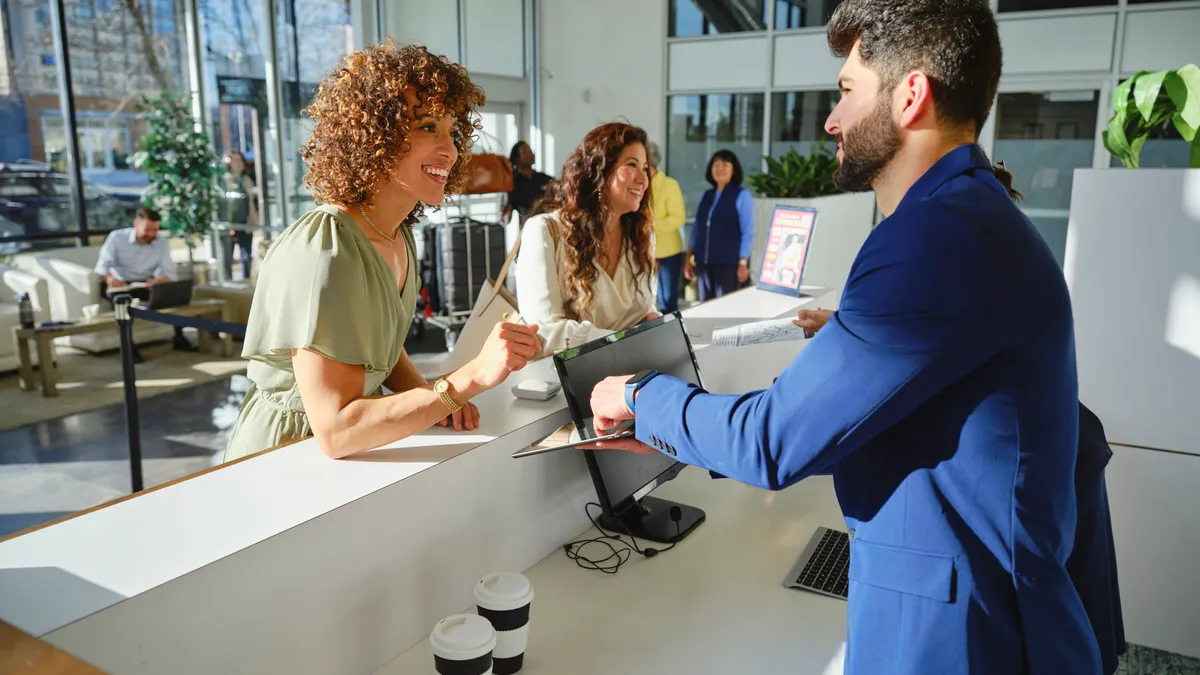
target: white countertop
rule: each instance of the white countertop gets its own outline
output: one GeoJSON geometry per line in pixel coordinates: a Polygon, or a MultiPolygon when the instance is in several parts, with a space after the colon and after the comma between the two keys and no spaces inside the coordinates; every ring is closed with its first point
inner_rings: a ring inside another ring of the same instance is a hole
{"type": "MultiPolygon", "coordinates": [[[[190,573],[417,474],[445,460],[519,430],[535,427],[544,436],[570,420],[562,395],[541,403],[514,399],[506,383],[474,399],[481,412],[481,428],[469,434],[435,428],[357,457],[340,461],[328,460],[311,439],[157,490],[0,543],[0,618],[37,637],[190,573]],[[393,460],[401,452],[404,461],[376,461],[383,452],[393,460]]],[[[727,324],[781,316],[815,302],[816,297],[795,298],[749,289],[688,310],[684,315],[718,320],[724,313],[727,324]]],[[[549,361],[542,361],[509,379],[536,377],[556,379],[549,361]]],[[[721,377],[714,380],[706,373],[706,385],[719,392],[721,377]]]]}

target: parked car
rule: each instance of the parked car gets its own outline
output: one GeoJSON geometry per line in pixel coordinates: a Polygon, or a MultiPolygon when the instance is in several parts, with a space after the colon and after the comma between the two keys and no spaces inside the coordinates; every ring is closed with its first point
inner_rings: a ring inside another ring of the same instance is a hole
{"type": "MultiPolygon", "coordinates": [[[[26,234],[53,233],[62,232],[65,237],[79,230],[76,214],[72,211],[70,179],[66,174],[55,171],[47,164],[31,162],[0,164],[0,216],[21,226],[26,234]]],[[[130,225],[138,203],[105,192],[85,183],[84,196],[89,229],[102,232],[130,225]]]]}
{"type": "Polygon", "coordinates": [[[30,242],[16,241],[13,240],[25,234],[25,228],[18,223],[4,216],[0,216],[0,265],[5,263],[4,258],[17,254],[22,250],[30,248],[30,242]]]}

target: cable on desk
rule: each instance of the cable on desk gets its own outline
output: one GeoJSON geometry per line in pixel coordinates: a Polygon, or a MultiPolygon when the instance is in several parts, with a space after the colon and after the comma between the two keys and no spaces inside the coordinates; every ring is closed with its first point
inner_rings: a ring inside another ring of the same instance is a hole
{"type": "MultiPolygon", "coordinates": [[[[633,535],[626,529],[631,542],[627,543],[619,534],[614,535],[604,534],[598,537],[573,541],[563,546],[565,555],[583,569],[597,570],[609,574],[616,574],[635,552],[648,559],[674,548],[680,537],[682,513],[678,506],[672,506],[669,513],[676,526],[676,536],[669,546],[663,549],[648,547],[644,549],[639,548],[633,535]],[[610,554],[598,559],[583,555],[582,550],[589,545],[601,545],[608,548],[610,554]]],[[[594,527],[601,532],[604,532],[590,512],[591,507],[602,508],[598,503],[590,502],[585,505],[585,512],[594,527]]]]}

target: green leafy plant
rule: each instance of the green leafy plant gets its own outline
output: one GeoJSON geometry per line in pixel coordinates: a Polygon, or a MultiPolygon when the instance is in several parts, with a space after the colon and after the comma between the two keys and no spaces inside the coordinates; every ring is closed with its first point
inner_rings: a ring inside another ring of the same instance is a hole
{"type": "Polygon", "coordinates": [[[1168,122],[1172,123],[1186,142],[1190,143],[1190,167],[1200,168],[1200,98],[1200,67],[1190,64],[1179,69],[1152,72],[1144,71],[1139,72],[1118,86],[1114,92],[1114,112],[1102,136],[1106,148],[1128,168],[1138,168],[1142,148],[1150,134],[1168,122]]]}
{"type": "Polygon", "coordinates": [[[175,236],[184,237],[189,249],[189,255],[199,240],[210,231],[219,194],[218,184],[221,168],[208,134],[203,132],[192,114],[188,96],[167,93],[157,98],[143,98],[143,103],[149,112],[148,122],[149,130],[140,140],[141,150],[132,157],[133,165],[146,171],[150,185],[143,197],[143,204],[161,212],[164,226],[175,236]]]}
{"type": "Polygon", "coordinates": [[[820,139],[814,143],[807,156],[799,155],[794,148],[780,158],[766,157],[767,171],[750,176],[748,180],[759,196],[770,198],[814,198],[842,192],[834,183],[834,176],[838,168],[835,154],[825,147],[825,139],[820,139]]]}

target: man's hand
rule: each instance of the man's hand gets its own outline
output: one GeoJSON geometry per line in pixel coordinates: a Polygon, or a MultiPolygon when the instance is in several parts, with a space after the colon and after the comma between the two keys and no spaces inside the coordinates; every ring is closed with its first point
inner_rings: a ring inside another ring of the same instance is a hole
{"type": "MultiPolygon", "coordinates": [[[[624,421],[634,418],[634,414],[625,403],[624,396],[625,384],[633,375],[622,375],[607,378],[598,384],[593,390],[590,403],[593,416],[593,425],[597,435],[604,435],[605,430],[614,428],[624,421]]],[[[589,446],[584,446],[585,449],[620,450],[643,454],[658,452],[653,448],[633,438],[625,438],[612,441],[599,442],[589,446]]]]}
{"type": "Polygon", "coordinates": [[[743,264],[739,264],[737,271],[737,280],[739,284],[745,284],[749,279],[749,269],[747,265],[743,264]]]}
{"type": "Polygon", "coordinates": [[[818,310],[799,310],[797,319],[793,321],[794,325],[815,333],[825,326],[833,312],[832,310],[816,309],[818,310]]]}
{"type": "Polygon", "coordinates": [[[162,283],[170,282],[172,280],[168,277],[164,276],[159,276],[157,277],[153,277],[145,281],[146,287],[151,287],[157,284],[162,283]]]}
{"type": "Polygon", "coordinates": [[[125,286],[125,282],[117,278],[112,274],[107,274],[103,277],[107,288],[119,288],[125,286]]]}
{"type": "Polygon", "coordinates": [[[457,431],[472,431],[478,429],[480,418],[480,414],[478,409],[473,403],[467,402],[461,409],[457,411],[437,422],[437,426],[445,428],[453,424],[453,428],[457,431]]]}
{"type": "Polygon", "coordinates": [[[649,311],[643,318],[640,322],[646,322],[663,316],[661,312],[655,311],[649,311]]]}

